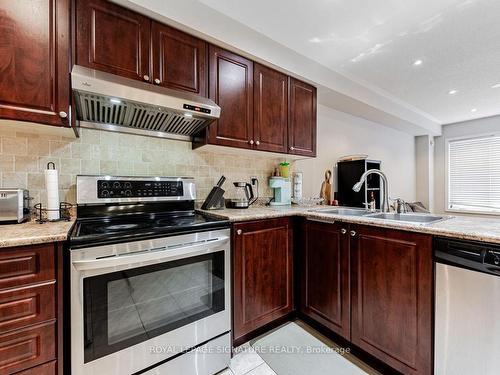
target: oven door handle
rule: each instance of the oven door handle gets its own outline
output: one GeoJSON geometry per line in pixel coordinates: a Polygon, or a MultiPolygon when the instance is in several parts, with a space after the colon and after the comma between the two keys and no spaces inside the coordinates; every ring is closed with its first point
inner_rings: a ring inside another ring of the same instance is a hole
{"type": "Polygon", "coordinates": [[[100,269],[128,265],[132,265],[146,262],[151,263],[156,263],[162,261],[169,261],[199,255],[221,251],[221,245],[225,244],[229,242],[229,237],[225,236],[219,238],[190,243],[181,246],[157,248],[139,252],[141,253],[135,255],[131,254],[125,254],[109,257],[97,259],[79,260],[72,261],[73,266],[79,271],[100,269]]]}

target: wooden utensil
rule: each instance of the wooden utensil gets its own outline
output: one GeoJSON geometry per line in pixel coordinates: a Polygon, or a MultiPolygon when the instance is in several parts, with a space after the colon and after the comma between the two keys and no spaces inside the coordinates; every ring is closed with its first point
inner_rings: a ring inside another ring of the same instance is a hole
{"type": "Polygon", "coordinates": [[[324,199],[326,204],[330,205],[332,201],[332,186],[331,181],[332,173],[330,170],[326,170],[325,173],[325,179],[322,184],[321,188],[320,197],[324,199]]]}

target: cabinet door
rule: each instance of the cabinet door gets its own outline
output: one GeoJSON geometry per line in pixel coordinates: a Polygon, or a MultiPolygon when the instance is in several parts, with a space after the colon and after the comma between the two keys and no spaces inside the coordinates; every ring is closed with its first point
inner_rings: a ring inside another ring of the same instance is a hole
{"type": "Polygon", "coordinates": [[[76,64],[118,75],[132,79],[150,81],[149,59],[150,53],[151,20],[141,15],[103,0],[77,0],[76,15],[76,64]]]}
{"type": "Polygon", "coordinates": [[[14,1],[0,0],[0,118],[41,123],[59,126],[69,126],[69,46],[70,40],[69,29],[69,0],[18,0],[14,1]]]}
{"type": "Polygon", "coordinates": [[[289,154],[309,156],[316,156],[316,88],[310,85],[290,77],[289,94],[289,111],[288,134],[288,138],[289,154]]]}
{"type": "Polygon", "coordinates": [[[211,124],[209,128],[208,143],[243,148],[252,148],[253,140],[253,62],[240,56],[211,45],[209,49],[209,95],[221,108],[221,115],[219,119],[211,124]]]}
{"type": "Polygon", "coordinates": [[[349,265],[349,246],[348,225],[341,223],[329,224],[310,221],[306,221],[304,225],[305,233],[301,259],[301,312],[345,338],[350,339],[350,304],[349,265]]]}
{"type": "Polygon", "coordinates": [[[405,374],[431,374],[432,368],[432,238],[428,235],[371,227],[360,226],[351,241],[352,263],[352,342],[395,369],[405,374]]]}
{"type": "Polygon", "coordinates": [[[293,311],[293,259],[292,230],[289,218],[235,224],[233,228],[233,274],[234,284],[233,337],[235,342],[240,344],[249,339],[249,333],[293,311]]]}
{"type": "Polygon", "coordinates": [[[153,21],[152,26],[153,72],[153,83],[169,88],[186,91],[207,97],[206,89],[207,73],[207,43],[204,41],[159,23],[153,21]]]}
{"type": "Polygon", "coordinates": [[[288,100],[288,77],[281,73],[258,64],[254,64],[254,127],[255,149],[274,152],[287,152],[288,100]]]}

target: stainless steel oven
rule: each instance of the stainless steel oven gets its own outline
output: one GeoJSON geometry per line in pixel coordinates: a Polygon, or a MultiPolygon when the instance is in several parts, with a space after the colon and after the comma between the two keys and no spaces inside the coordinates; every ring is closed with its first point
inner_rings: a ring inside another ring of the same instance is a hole
{"type": "Polygon", "coordinates": [[[227,367],[230,357],[230,229],[212,230],[137,241],[82,248],[71,252],[70,258],[71,290],[71,359],[72,375],[125,375],[138,373],[153,374],[213,374],[227,367]]]}

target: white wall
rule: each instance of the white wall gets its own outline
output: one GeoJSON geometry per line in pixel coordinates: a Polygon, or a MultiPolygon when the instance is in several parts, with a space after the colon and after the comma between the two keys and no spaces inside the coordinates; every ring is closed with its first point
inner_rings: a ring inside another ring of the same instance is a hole
{"type": "Polygon", "coordinates": [[[434,140],[432,136],[419,136],[415,138],[416,156],[416,200],[422,202],[432,213],[434,210],[434,140]]]}
{"type": "MultiPolygon", "coordinates": [[[[370,121],[365,120],[324,106],[318,105],[318,131],[317,136],[318,142],[317,159],[302,160],[295,162],[295,170],[304,172],[304,196],[318,196],[326,169],[331,169],[335,180],[336,172],[334,167],[338,158],[345,155],[354,154],[368,154],[370,158],[382,161],[382,169],[387,175],[389,183],[389,193],[391,197],[400,197],[408,201],[414,201],[416,196],[415,189],[416,184],[415,153],[415,140],[413,136],[370,121]]],[[[336,189],[336,180],[333,185],[336,189]]]]}
{"type": "MultiPolygon", "coordinates": [[[[452,138],[484,135],[492,133],[500,133],[500,116],[495,116],[486,118],[451,124],[443,126],[442,136],[435,138],[435,153],[434,158],[435,162],[434,169],[434,188],[435,212],[444,214],[446,205],[446,196],[445,192],[446,186],[446,162],[445,145],[446,139],[452,138]]],[[[473,215],[476,216],[483,216],[481,215],[473,215]]],[[[491,218],[491,215],[486,216],[491,218]]]]}

